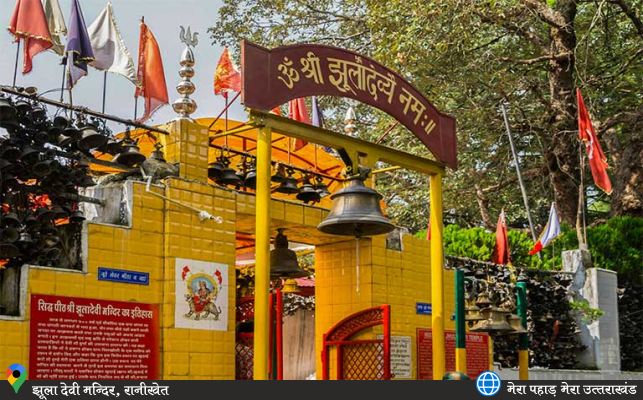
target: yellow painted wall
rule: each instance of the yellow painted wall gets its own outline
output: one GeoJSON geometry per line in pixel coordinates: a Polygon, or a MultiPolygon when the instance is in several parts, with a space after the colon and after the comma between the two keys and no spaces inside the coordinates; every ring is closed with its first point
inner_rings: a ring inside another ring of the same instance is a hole
{"type": "Polygon", "coordinates": [[[169,138],[167,158],[180,163],[181,177],[165,180],[165,187],[151,186],[154,191],[225,219],[221,225],[211,220],[201,222],[195,212],[168,202],[146,192],[144,182],[127,183],[132,193],[131,227],[85,223],[83,240],[87,243],[86,265],[83,272],[37,267],[28,268],[26,298],[26,316],[12,320],[0,319],[0,365],[23,364],[29,371],[29,300],[31,294],[45,294],[158,304],[160,313],[160,379],[234,379],[235,323],[235,238],[236,208],[235,193],[205,183],[207,172],[207,128],[183,122],[171,125],[171,129],[183,131],[182,140],[169,138]],[[174,328],[175,296],[175,261],[176,257],[227,264],[230,287],[228,302],[228,328],[226,332],[174,328]],[[97,267],[103,267],[146,272],[150,274],[150,286],[97,281],[97,267]],[[204,152],[195,144],[199,142],[206,145],[204,152]]]}
{"type": "MultiPolygon", "coordinates": [[[[431,316],[416,315],[416,302],[431,303],[430,250],[429,242],[407,235],[403,237],[403,251],[387,250],[385,236],[378,236],[371,239],[362,239],[360,243],[359,292],[358,287],[356,260],[356,245],[354,240],[316,247],[316,326],[317,376],[320,380],[322,375],[321,352],[323,346],[322,335],[338,322],[353,313],[368,308],[387,304],[391,306],[391,336],[410,336],[412,351],[412,379],[417,379],[417,347],[416,328],[431,328],[431,316]]],[[[450,318],[455,309],[454,282],[453,271],[444,270],[445,329],[455,329],[455,324],[450,318]]],[[[355,339],[374,339],[375,335],[383,333],[380,326],[365,331],[355,339]]],[[[330,378],[335,379],[335,361],[331,359],[330,378]]]]}

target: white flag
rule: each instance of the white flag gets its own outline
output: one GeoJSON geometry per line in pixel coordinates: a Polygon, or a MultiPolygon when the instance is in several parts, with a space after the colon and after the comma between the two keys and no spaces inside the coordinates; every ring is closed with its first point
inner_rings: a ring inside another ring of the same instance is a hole
{"type": "Polygon", "coordinates": [[[108,2],[106,7],[88,29],[88,31],[95,59],[89,64],[99,70],[106,71],[122,75],[136,85],[138,81],[133,62],[129,52],[121,37],[120,32],[116,25],[111,3],[108,2]]]}
{"type": "Polygon", "coordinates": [[[67,29],[58,0],[42,0],[43,8],[47,21],[49,31],[54,44],[50,49],[61,56],[64,56],[65,46],[63,40],[67,33],[67,29]]]}
{"type": "Polygon", "coordinates": [[[528,254],[531,255],[535,254],[544,248],[556,238],[561,235],[561,230],[555,205],[555,203],[552,203],[550,211],[549,219],[546,226],[544,230],[541,234],[538,240],[532,249],[528,254]]]}

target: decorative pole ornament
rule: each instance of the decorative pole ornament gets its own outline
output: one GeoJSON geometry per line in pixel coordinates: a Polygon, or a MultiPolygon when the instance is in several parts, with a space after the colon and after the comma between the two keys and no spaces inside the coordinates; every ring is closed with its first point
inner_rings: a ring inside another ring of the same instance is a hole
{"type": "Polygon", "coordinates": [[[182,79],[175,88],[181,97],[174,101],[172,105],[175,112],[180,115],[174,120],[183,120],[193,122],[195,121],[189,116],[196,111],[197,105],[195,101],[189,97],[195,90],[195,85],[191,82],[191,78],[196,74],[192,67],[196,64],[192,48],[198,44],[197,31],[193,35],[189,26],[187,30],[181,25],[180,39],[186,46],[182,54],[180,62],[181,68],[178,73],[182,79]]]}

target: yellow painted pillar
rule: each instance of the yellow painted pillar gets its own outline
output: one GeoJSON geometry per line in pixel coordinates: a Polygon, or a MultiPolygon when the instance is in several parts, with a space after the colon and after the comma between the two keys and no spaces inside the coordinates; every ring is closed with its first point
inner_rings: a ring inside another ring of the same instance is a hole
{"type": "Polygon", "coordinates": [[[255,380],[268,380],[269,346],[269,296],[270,274],[270,192],[271,158],[271,127],[262,127],[258,132],[257,155],[256,211],[255,282],[254,361],[254,371],[253,376],[255,380]]]}
{"type": "Polygon", "coordinates": [[[442,227],[442,175],[435,174],[430,176],[430,218],[431,240],[431,290],[432,312],[432,323],[433,377],[434,380],[441,380],[445,372],[445,347],[444,324],[444,301],[443,285],[444,265],[442,227]]]}

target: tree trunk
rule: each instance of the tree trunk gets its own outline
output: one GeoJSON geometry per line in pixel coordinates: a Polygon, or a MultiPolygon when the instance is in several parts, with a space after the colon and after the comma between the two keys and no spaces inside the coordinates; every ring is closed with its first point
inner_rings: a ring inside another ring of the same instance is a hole
{"type": "Polygon", "coordinates": [[[574,0],[558,0],[557,5],[557,10],[566,23],[561,27],[552,25],[550,29],[551,45],[551,55],[569,54],[565,57],[552,57],[550,64],[549,80],[551,103],[549,122],[551,129],[551,136],[548,141],[549,145],[545,154],[558,211],[563,222],[573,225],[576,219],[578,202],[579,160],[577,137],[576,112],[574,90],[574,67],[575,63],[574,52],[576,44],[576,37],[573,23],[576,15],[576,5],[574,0]]]}
{"type": "Polygon", "coordinates": [[[481,215],[484,227],[488,229],[493,229],[493,224],[490,217],[489,213],[488,204],[489,203],[484,194],[482,189],[479,184],[475,184],[474,186],[477,200],[481,215]]]}
{"type": "Polygon", "coordinates": [[[622,126],[623,131],[620,138],[616,129],[609,129],[602,137],[609,152],[608,162],[613,170],[611,174],[612,178],[613,190],[611,205],[611,216],[626,216],[643,217],[643,112],[624,122],[622,126]],[[621,144],[621,139],[626,142],[621,144]]]}

